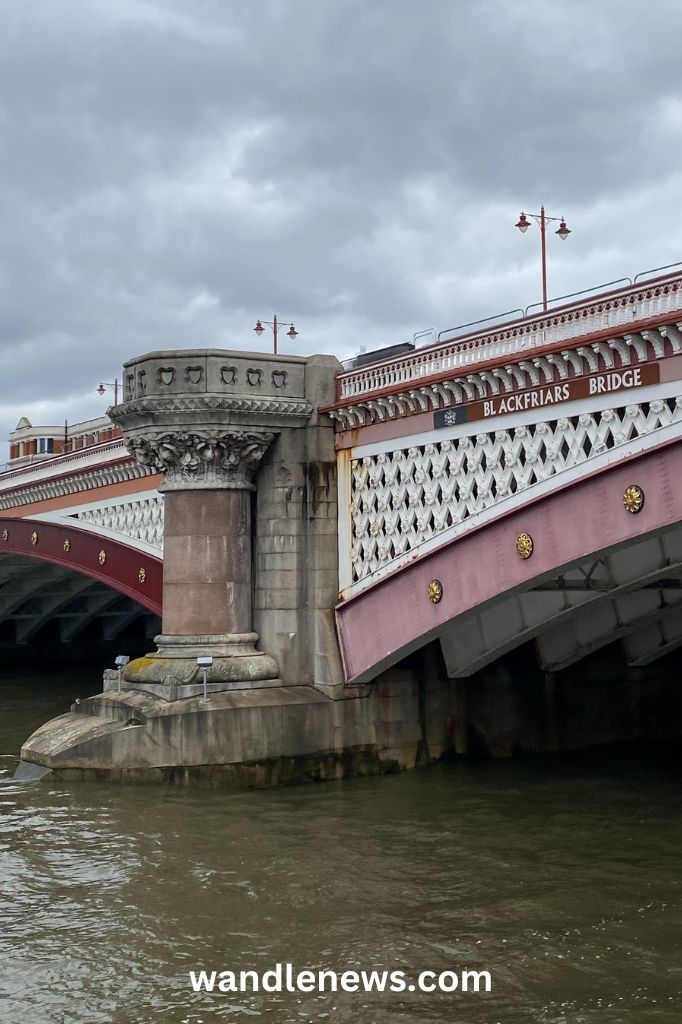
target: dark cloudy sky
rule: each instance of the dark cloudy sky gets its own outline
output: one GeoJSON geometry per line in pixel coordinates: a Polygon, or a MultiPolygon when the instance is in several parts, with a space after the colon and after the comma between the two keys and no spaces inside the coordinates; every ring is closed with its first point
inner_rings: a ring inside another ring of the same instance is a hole
{"type": "Polygon", "coordinates": [[[550,295],[563,294],[682,259],[682,72],[680,68],[682,5],[676,0],[224,0],[0,0],[0,428],[3,438],[23,413],[37,423],[81,420],[105,407],[93,390],[101,379],[112,381],[125,358],[157,347],[268,347],[250,331],[257,316],[293,318],[300,333],[294,351],[349,353],[411,338],[420,328],[442,328],[532,303],[540,297],[538,232],[513,230],[521,208],[565,215],[573,232],[565,243],[549,236],[550,295]]]}

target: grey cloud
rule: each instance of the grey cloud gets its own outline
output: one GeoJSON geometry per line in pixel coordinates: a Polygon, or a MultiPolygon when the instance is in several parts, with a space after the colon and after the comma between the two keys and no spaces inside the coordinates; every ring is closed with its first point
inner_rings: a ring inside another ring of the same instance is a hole
{"type": "Polygon", "coordinates": [[[554,293],[585,287],[672,260],[682,253],[681,231],[671,213],[679,207],[680,178],[675,166],[682,126],[677,50],[682,16],[675,1],[657,0],[645,7],[608,0],[472,0],[292,2],[226,3],[222,0],[37,0],[29,5],[15,0],[4,7],[0,55],[0,428],[5,434],[18,407],[50,394],[57,418],[88,416],[98,408],[84,397],[133,353],[167,344],[226,344],[253,348],[252,320],[276,311],[297,321],[299,351],[326,350],[345,356],[361,343],[373,348],[430,325],[441,327],[528,304],[538,297],[537,238],[512,231],[519,208],[546,202],[549,212],[567,216],[575,232],[565,245],[551,239],[550,280],[554,293]]]}

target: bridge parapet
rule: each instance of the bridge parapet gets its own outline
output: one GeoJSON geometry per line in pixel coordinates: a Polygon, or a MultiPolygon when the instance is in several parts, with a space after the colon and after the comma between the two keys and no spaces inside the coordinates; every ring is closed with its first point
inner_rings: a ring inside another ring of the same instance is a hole
{"type": "Polygon", "coordinates": [[[0,475],[0,514],[13,518],[29,518],[37,521],[57,523],[72,529],[83,529],[130,544],[141,551],[161,553],[163,533],[163,501],[156,488],[159,478],[152,467],[140,465],[130,454],[121,437],[33,463],[26,464],[0,475]]]}
{"type": "Polygon", "coordinates": [[[408,385],[423,383],[425,379],[457,373],[495,361],[504,362],[523,353],[533,353],[582,340],[595,339],[605,333],[629,333],[639,325],[668,314],[682,312],[682,273],[677,273],[573,303],[489,329],[428,346],[413,353],[339,374],[337,378],[337,406],[351,400],[375,396],[408,385]]]}
{"type": "MultiPolygon", "coordinates": [[[[0,474],[0,509],[12,508],[16,505],[35,500],[36,495],[55,496],[59,493],[66,493],[67,482],[81,477],[85,474],[98,471],[103,474],[112,473],[115,466],[127,463],[134,467],[134,462],[120,437],[110,441],[95,444],[67,454],[59,454],[51,458],[9,469],[0,474]]],[[[147,475],[145,470],[139,473],[132,469],[133,475],[147,475]]]]}

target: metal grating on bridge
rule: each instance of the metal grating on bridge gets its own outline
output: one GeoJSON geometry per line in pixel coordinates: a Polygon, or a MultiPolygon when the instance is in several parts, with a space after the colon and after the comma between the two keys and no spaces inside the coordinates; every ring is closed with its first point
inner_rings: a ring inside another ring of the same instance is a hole
{"type": "Polygon", "coordinates": [[[393,569],[412,552],[438,536],[442,541],[473,517],[524,491],[532,498],[532,488],[611,451],[682,421],[682,397],[670,397],[497,430],[365,455],[351,462],[350,502],[352,583],[371,582],[372,575],[385,568],[393,569]]]}

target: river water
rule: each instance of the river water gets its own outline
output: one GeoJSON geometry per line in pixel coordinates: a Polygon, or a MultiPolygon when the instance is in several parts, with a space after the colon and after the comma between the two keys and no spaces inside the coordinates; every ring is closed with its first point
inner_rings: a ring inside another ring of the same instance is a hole
{"type": "Polygon", "coordinates": [[[222,791],[94,784],[16,783],[12,776],[22,738],[89,688],[83,681],[7,678],[0,679],[0,1019],[3,1024],[208,1024],[220,1021],[311,1022],[498,1024],[676,1024],[682,1019],[682,795],[679,750],[582,756],[569,759],[434,768],[401,776],[231,794],[222,791]],[[193,993],[190,970],[270,970],[278,963],[293,963],[295,970],[403,970],[410,981],[422,971],[488,970],[492,980],[491,993],[193,993]]]}

